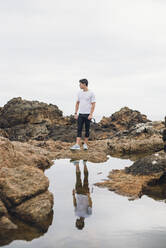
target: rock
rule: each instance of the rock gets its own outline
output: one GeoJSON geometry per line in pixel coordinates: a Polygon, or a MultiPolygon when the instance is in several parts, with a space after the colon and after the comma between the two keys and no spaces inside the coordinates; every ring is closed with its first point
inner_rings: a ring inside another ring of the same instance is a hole
{"type": "Polygon", "coordinates": [[[0,217],[2,217],[2,216],[7,214],[7,210],[3,202],[0,200],[0,217]]]}
{"type": "Polygon", "coordinates": [[[36,101],[30,101],[24,100],[20,97],[11,99],[1,110],[0,113],[0,128],[5,130],[11,140],[27,141],[31,138],[38,139],[43,139],[47,136],[49,132],[48,127],[50,125],[63,125],[67,121],[63,118],[62,113],[56,105],[48,104],[36,101]]]}
{"type": "Polygon", "coordinates": [[[25,221],[36,226],[43,231],[46,231],[51,223],[52,223],[52,219],[53,215],[52,211],[53,205],[53,194],[47,191],[43,193],[38,195],[35,197],[24,202],[18,206],[10,210],[13,214],[24,221],[25,221]]]}
{"type": "Polygon", "coordinates": [[[128,174],[123,170],[112,170],[108,176],[109,180],[103,182],[97,183],[94,185],[101,187],[106,187],[111,191],[115,191],[115,193],[125,196],[131,197],[134,199],[139,198],[142,196],[143,192],[143,187],[144,189],[149,182],[150,181],[155,180],[161,177],[161,173],[149,176],[136,176],[129,174],[128,174]]]}
{"type": "Polygon", "coordinates": [[[12,241],[16,240],[20,240],[31,241],[40,237],[43,236],[44,232],[40,232],[42,231],[36,228],[37,227],[33,227],[30,225],[26,224],[26,223],[21,221],[17,219],[12,217],[12,221],[17,227],[17,229],[2,229],[0,232],[0,246],[2,246],[10,244],[12,241]]]}
{"type": "MultiPolygon", "coordinates": [[[[137,161],[133,163],[133,165],[122,170],[115,170],[111,171],[109,175],[109,179],[105,182],[98,183],[95,185],[102,187],[108,187],[109,190],[114,191],[119,194],[127,196],[134,199],[138,197],[141,197],[143,194],[154,195],[153,191],[154,189],[155,188],[151,186],[157,185],[158,186],[163,180],[163,178],[165,178],[164,182],[166,182],[165,173],[166,175],[166,154],[163,152],[159,152],[161,153],[156,153],[137,160],[137,161]]],[[[161,196],[161,193],[158,189],[158,193],[159,191],[161,196]]],[[[163,192],[162,194],[161,198],[162,196],[163,198],[163,192]]]]}
{"type": "Polygon", "coordinates": [[[12,230],[17,229],[17,227],[10,219],[5,216],[4,216],[0,218],[0,232],[5,232],[7,230],[12,230]]]}
{"type": "Polygon", "coordinates": [[[129,129],[122,132],[118,132],[113,138],[108,141],[108,149],[110,152],[110,154],[128,154],[141,153],[145,153],[150,151],[152,152],[156,152],[162,150],[163,148],[162,132],[164,125],[162,122],[149,122],[145,123],[141,123],[134,126],[129,129]]]}
{"type": "MultiPolygon", "coordinates": [[[[72,142],[75,140],[77,132],[77,122],[72,115],[70,116],[63,117],[62,112],[56,105],[48,104],[36,101],[30,101],[24,100],[20,97],[11,99],[1,110],[0,113],[0,127],[3,131],[2,135],[9,138],[10,140],[23,142],[31,140],[38,140],[40,141],[52,139],[55,141],[60,140],[64,142],[72,142]]],[[[97,140],[106,139],[110,138],[118,132],[128,129],[134,125],[140,123],[145,123],[149,121],[146,116],[137,111],[134,111],[126,107],[124,107],[119,111],[113,114],[110,118],[105,117],[98,123],[91,122],[91,130],[89,140],[97,140]]],[[[84,130],[83,132],[83,138],[84,136],[84,130]]]]}
{"type": "Polygon", "coordinates": [[[108,160],[107,140],[91,141],[89,141],[88,145],[89,149],[85,151],[83,149],[81,144],[81,150],[77,151],[71,151],[70,148],[74,143],[70,143],[66,142],[49,140],[50,141],[38,141],[32,140],[28,142],[34,146],[40,147],[50,152],[51,156],[55,159],[60,159],[65,158],[63,159],[69,158],[73,160],[82,160],[80,159],[87,160],[93,162],[104,162],[108,160]]]}
{"type": "Polygon", "coordinates": [[[31,124],[37,124],[42,123],[45,121],[49,123],[53,122],[54,123],[56,122],[58,118],[62,116],[62,111],[60,111],[56,105],[48,104],[36,101],[30,101],[24,100],[23,101],[21,97],[11,99],[1,110],[0,113],[0,127],[3,128],[7,128],[22,124],[30,123],[31,124]]]}
{"type": "Polygon", "coordinates": [[[52,158],[50,153],[44,149],[28,144],[19,142],[12,142],[5,138],[1,137],[0,138],[0,155],[1,153],[0,160],[0,168],[3,167],[8,167],[12,168],[13,167],[17,167],[24,164],[25,165],[37,167],[43,169],[50,167],[52,164],[52,158]]]}
{"type": "Polygon", "coordinates": [[[49,183],[48,179],[40,169],[35,168],[31,166],[27,166],[23,165],[25,166],[20,166],[15,168],[11,168],[3,167],[0,170],[0,196],[1,198],[9,208],[16,205],[20,204],[20,203],[45,191],[48,189],[49,183]]]}
{"type": "Polygon", "coordinates": [[[134,162],[132,166],[126,168],[125,171],[127,173],[134,175],[150,175],[155,173],[159,173],[162,172],[162,173],[166,172],[166,154],[162,152],[160,153],[156,153],[149,156],[147,156],[138,160],[135,162],[134,162]]]}
{"type": "Polygon", "coordinates": [[[108,118],[104,117],[103,118],[99,123],[100,126],[105,128],[109,128],[117,132],[120,131],[128,129],[135,125],[139,123],[145,123],[149,121],[146,116],[147,115],[143,115],[138,111],[132,110],[127,107],[123,107],[125,108],[121,108],[120,111],[118,111],[113,114],[109,117],[108,118]]]}

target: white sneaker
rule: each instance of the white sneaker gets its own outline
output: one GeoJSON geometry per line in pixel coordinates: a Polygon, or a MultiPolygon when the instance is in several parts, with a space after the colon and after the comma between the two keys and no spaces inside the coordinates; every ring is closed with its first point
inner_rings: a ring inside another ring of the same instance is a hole
{"type": "Polygon", "coordinates": [[[88,150],[88,148],[87,143],[86,145],[84,142],[83,147],[84,150],[88,150]]]}
{"type": "Polygon", "coordinates": [[[80,146],[77,144],[73,145],[71,148],[70,146],[70,150],[80,150],[80,146]]]}

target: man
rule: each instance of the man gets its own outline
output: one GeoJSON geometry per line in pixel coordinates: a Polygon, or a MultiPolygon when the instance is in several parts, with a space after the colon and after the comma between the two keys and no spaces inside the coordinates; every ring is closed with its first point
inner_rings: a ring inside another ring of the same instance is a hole
{"type": "Polygon", "coordinates": [[[85,218],[89,217],[92,213],[92,200],[90,196],[89,186],[88,179],[88,171],[85,159],[83,162],[84,166],[84,180],[82,183],[81,176],[81,172],[79,166],[79,161],[73,161],[73,163],[76,167],[76,181],[75,190],[74,188],[72,192],[73,196],[73,204],[75,208],[75,214],[78,218],[76,220],[76,224],[75,222],[76,227],[80,230],[84,228],[85,222],[85,218]]]}
{"type": "Polygon", "coordinates": [[[77,96],[77,101],[75,107],[75,113],[74,117],[77,121],[77,133],[76,144],[69,149],[74,150],[80,150],[80,143],[82,135],[82,131],[84,123],[85,123],[85,137],[83,147],[84,151],[88,149],[88,145],[87,145],[90,132],[89,133],[90,127],[90,123],[93,116],[93,113],[95,108],[95,104],[96,102],[94,93],[90,90],[88,88],[88,80],[86,79],[83,79],[79,80],[81,91],[80,90],[77,96]],[[79,115],[77,114],[78,112],[79,109],[79,115]]]}

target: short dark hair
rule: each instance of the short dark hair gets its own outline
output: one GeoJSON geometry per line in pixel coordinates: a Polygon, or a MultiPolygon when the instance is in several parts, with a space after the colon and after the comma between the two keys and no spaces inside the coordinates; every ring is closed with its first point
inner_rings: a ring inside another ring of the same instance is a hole
{"type": "Polygon", "coordinates": [[[88,85],[88,80],[86,79],[80,79],[79,82],[86,85],[87,87],[88,85]]]}

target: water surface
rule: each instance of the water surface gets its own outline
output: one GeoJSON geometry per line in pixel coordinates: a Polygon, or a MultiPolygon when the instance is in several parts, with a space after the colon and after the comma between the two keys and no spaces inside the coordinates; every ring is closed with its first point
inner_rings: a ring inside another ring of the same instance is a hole
{"type": "MultiPolygon", "coordinates": [[[[11,244],[3,247],[17,248],[21,248],[25,247],[34,248],[38,247],[43,248],[84,248],[109,247],[118,248],[124,247],[145,248],[152,247],[165,248],[166,240],[166,203],[163,201],[157,201],[147,196],[144,196],[140,199],[133,201],[129,201],[128,198],[119,195],[106,189],[100,188],[93,186],[94,183],[106,179],[109,172],[113,169],[120,169],[133,163],[129,160],[125,160],[110,157],[108,161],[104,163],[96,163],[86,162],[89,174],[88,178],[91,198],[92,200],[92,215],[85,219],[84,229],[80,230],[75,225],[77,217],[75,215],[73,203],[72,191],[75,187],[76,179],[76,166],[68,159],[55,160],[53,166],[44,172],[48,176],[50,181],[49,189],[54,195],[54,212],[52,224],[44,235],[37,237],[31,241],[13,241],[11,244]]],[[[84,167],[82,159],[79,162],[82,180],[84,179],[83,170],[84,167]]]]}

